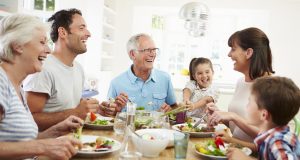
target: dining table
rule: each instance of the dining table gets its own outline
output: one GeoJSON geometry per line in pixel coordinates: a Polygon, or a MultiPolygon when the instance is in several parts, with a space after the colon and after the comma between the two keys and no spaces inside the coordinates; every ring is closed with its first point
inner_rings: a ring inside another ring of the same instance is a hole
{"type": "MultiPolygon", "coordinates": [[[[83,128],[82,135],[90,135],[106,137],[111,138],[120,142],[121,144],[125,135],[120,135],[116,134],[113,130],[96,130],[83,128]]],[[[213,138],[198,138],[190,137],[189,140],[188,146],[186,159],[191,160],[200,160],[204,158],[202,157],[196,153],[195,148],[195,144],[200,143],[208,140],[213,138]]],[[[158,160],[175,159],[174,148],[175,147],[168,147],[159,154],[159,157],[151,158],[143,157],[140,159],[145,160],[158,160]]],[[[72,159],[75,160],[93,160],[97,159],[108,160],[119,159],[119,151],[105,155],[100,156],[102,157],[86,158],[82,158],[75,155],[72,159]]]]}

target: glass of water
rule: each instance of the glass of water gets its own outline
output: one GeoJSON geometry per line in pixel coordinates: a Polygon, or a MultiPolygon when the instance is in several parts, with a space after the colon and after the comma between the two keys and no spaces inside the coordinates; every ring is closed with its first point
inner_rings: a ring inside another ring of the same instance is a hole
{"type": "Polygon", "coordinates": [[[124,112],[118,112],[115,117],[114,122],[113,128],[115,133],[119,135],[121,135],[125,133],[126,125],[126,113],[124,112]]]}
{"type": "Polygon", "coordinates": [[[174,134],[174,142],[175,158],[176,160],[185,159],[186,159],[188,145],[189,139],[189,135],[188,133],[176,132],[174,134]]]}

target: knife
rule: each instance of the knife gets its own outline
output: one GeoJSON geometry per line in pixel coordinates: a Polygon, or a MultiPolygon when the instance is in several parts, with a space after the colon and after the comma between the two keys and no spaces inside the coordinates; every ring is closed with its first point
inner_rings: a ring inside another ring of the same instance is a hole
{"type": "Polygon", "coordinates": [[[206,114],[205,114],[194,124],[192,128],[196,128],[208,114],[207,112],[206,114]]]}

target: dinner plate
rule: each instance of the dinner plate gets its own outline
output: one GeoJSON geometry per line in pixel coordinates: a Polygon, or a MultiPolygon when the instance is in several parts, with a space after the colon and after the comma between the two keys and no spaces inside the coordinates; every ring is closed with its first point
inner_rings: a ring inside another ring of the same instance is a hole
{"type": "Polygon", "coordinates": [[[113,128],[113,123],[111,122],[110,121],[114,118],[110,117],[105,117],[98,114],[95,115],[97,115],[97,119],[102,120],[108,120],[108,124],[106,125],[93,124],[91,123],[85,122],[84,124],[84,128],[90,129],[101,130],[112,130],[113,128]]]}
{"type": "MultiPolygon", "coordinates": [[[[229,159],[225,156],[221,156],[207,155],[196,150],[196,148],[194,148],[195,152],[200,156],[206,159],[215,160],[227,160],[229,159]]],[[[251,149],[247,147],[244,147],[240,149],[247,155],[250,155],[252,153],[251,149]]]]}
{"type": "MultiPolygon", "coordinates": [[[[97,152],[93,151],[87,151],[79,150],[75,156],[78,157],[89,158],[94,157],[98,157],[106,155],[112,153],[117,152],[121,147],[121,143],[118,141],[110,138],[104,137],[101,138],[103,138],[110,141],[114,141],[112,148],[106,151],[101,151],[97,152]]],[[[100,137],[102,136],[86,135],[82,135],[81,137],[81,141],[82,143],[86,143],[95,142],[98,137],[100,137]]]]}
{"type": "MultiPolygon", "coordinates": [[[[194,137],[205,138],[212,137],[214,136],[214,132],[186,132],[184,133],[189,133],[190,135],[190,137],[194,137]]],[[[182,123],[184,124],[177,124],[172,126],[172,129],[182,132],[183,132],[185,131],[181,131],[178,127],[183,125],[184,126],[189,125],[186,123],[182,123]]],[[[214,126],[215,130],[216,131],[228,128],[223,124],[219,124],[216,126],[214,126]]],[[[205,127],[208,125],[206,124],[199,124],[198,128],[205,127]]],[[[194,125],[194,123],[190,123],[193,125],[194,125]]]]}

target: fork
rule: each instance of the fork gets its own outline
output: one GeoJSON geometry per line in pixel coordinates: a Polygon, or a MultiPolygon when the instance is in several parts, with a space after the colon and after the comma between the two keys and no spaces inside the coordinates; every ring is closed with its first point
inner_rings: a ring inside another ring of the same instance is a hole
{"type": "Polygon", "coordinates": [[[193,126],[192,128],[196,128],[208,114],[209,113],[205,113],[193,126]]]}

